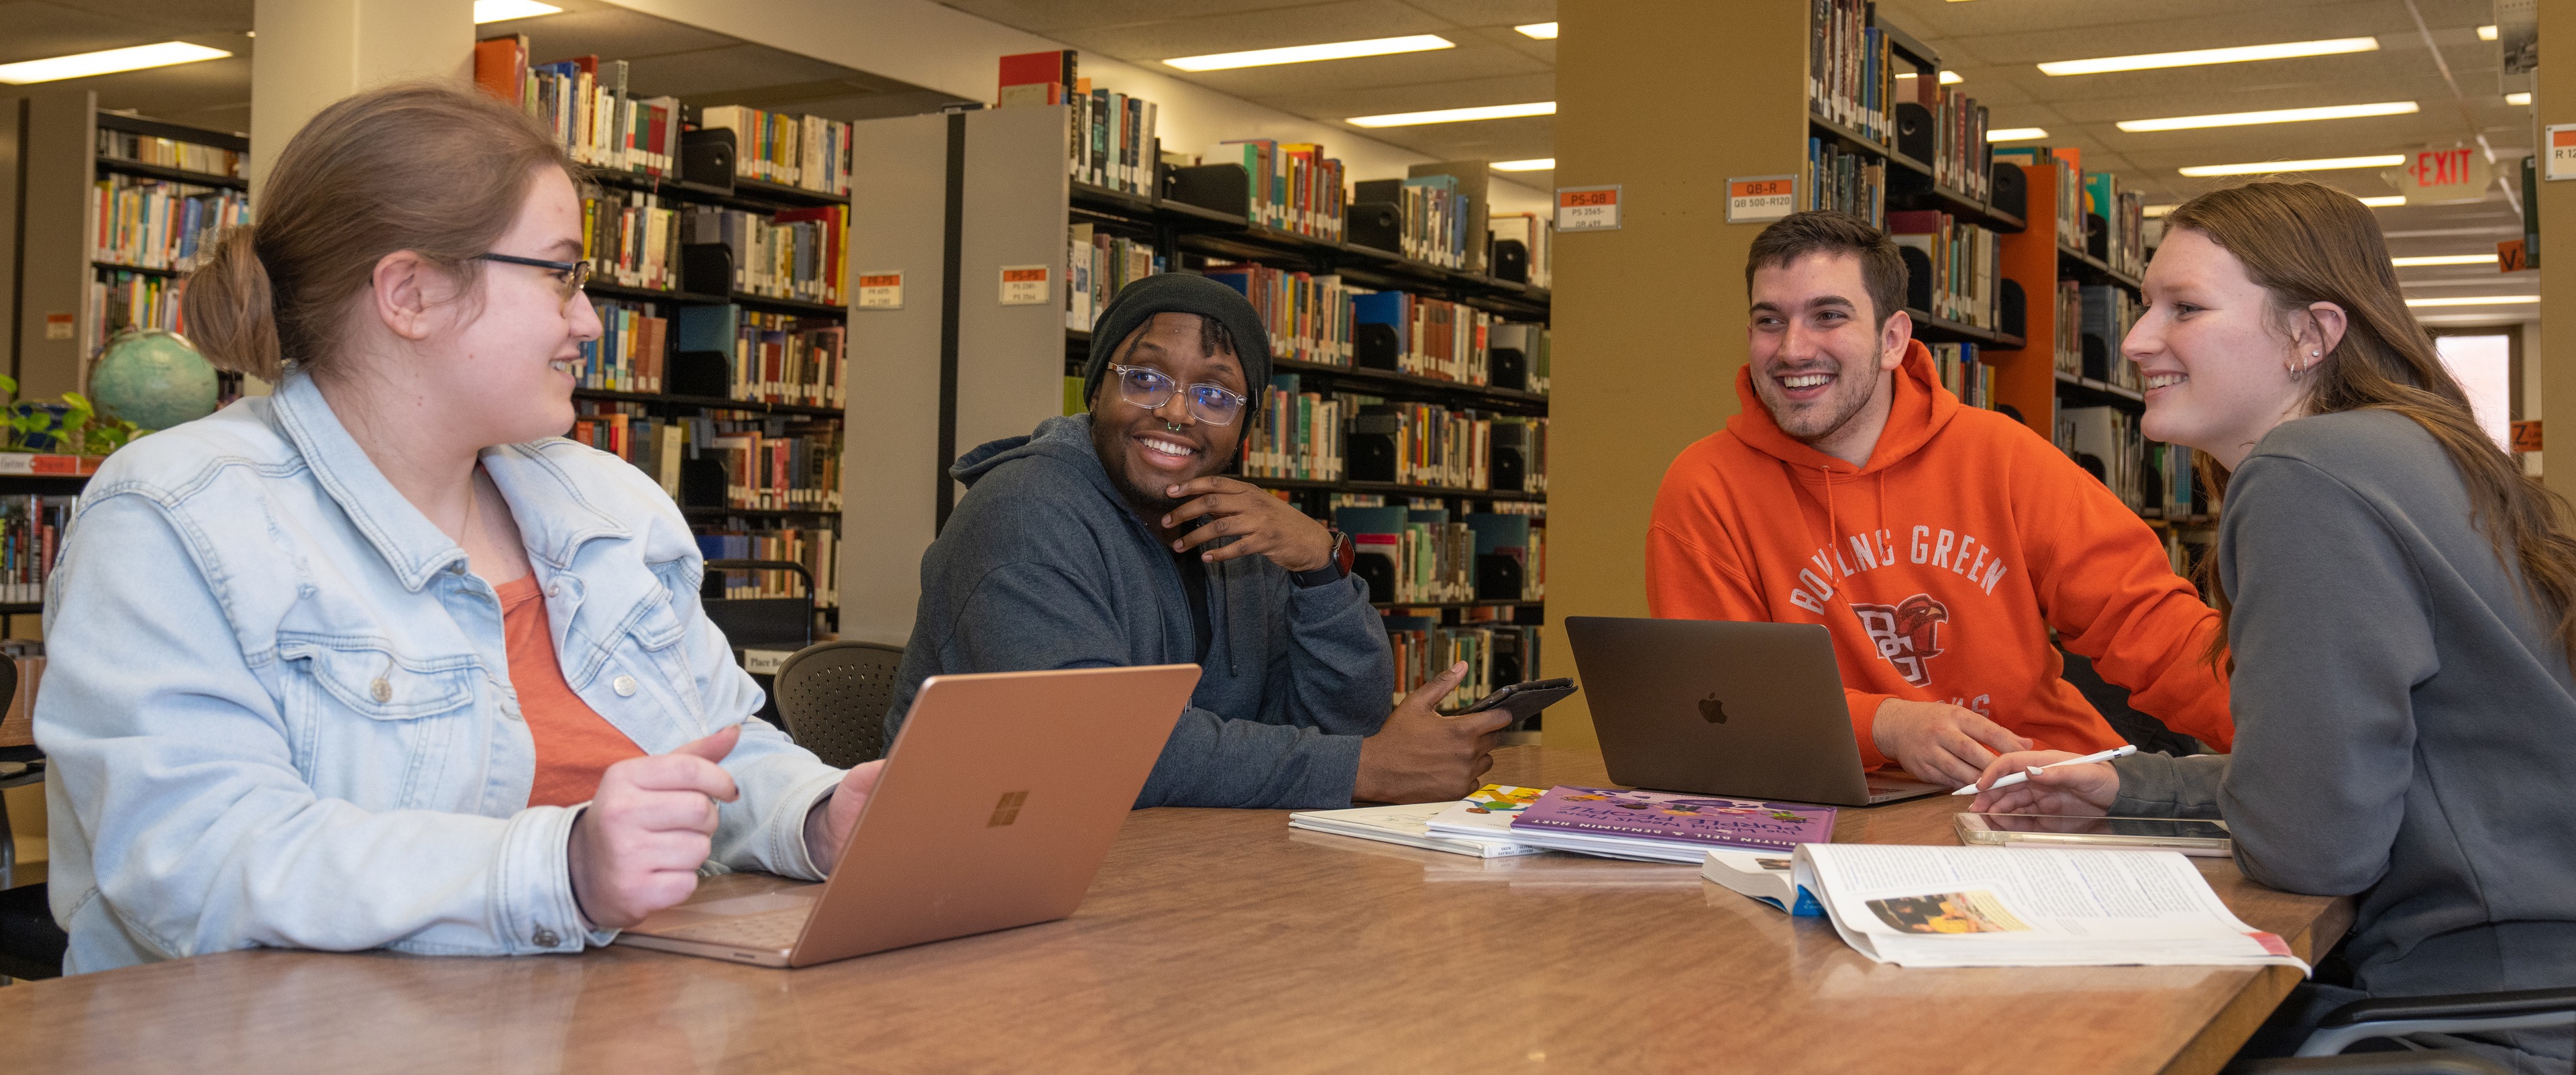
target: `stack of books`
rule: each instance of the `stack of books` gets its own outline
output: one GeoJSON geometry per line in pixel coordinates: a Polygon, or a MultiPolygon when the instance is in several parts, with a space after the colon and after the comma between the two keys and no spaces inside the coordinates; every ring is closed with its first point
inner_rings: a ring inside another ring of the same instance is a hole
{"type": "Polygon", "coordinates": [[[1150,244],[1100,230],[1088,223],[1069,226],[1067,259],[1066,324],[1069,329],[1089,331],[1120,287],[1165,270],[1164,263],[1150,244]]]}
{"type": "Polygon", "coordinates": [[[1926,313],[1979,328],[1994,328],[1998,325],[2002,275],[1998,235],[1989,230],[1935,210],[1888,212],[1885,227],[1899,247],[1920,252],[1921,260],[1908,256],[1909,271],[1921,272],[1930,285],[1926,313]]]}
{"type": "Polygon", "coordinates": [[[587,186],[581,192],[584,233],[584,259],[592,263],[594,276],[621,286],[666,291],[679,289],[680,213],[655,194],[587,186]]]}
{"type": "Polygon", "coordinates": [[[1862,218],[1877,227],[1885,220],[1886,186],[1886,165],[1881,158],[1845,149],[1835,140],[1810,137],[1802,170],[1803,209],[1837,212],[1862,218]]]}
{"type": "Polygon", "coordinates": [[[699,129],[735,131],[736,139],[736,176],[799,188],[821,194],[847,196],[851,191],[852,152],[850,126],[847,122],[771,112],[740,106],[709,106],[700,111],[699,129]]]}
{"type": "Polygon", "coordinates": [[[1268,138],[1224,141],[1202,160],[1204,164],[1242,164],[1247,177],[1247,215],[1249,223],[1332,241],[1345,238],[1345,174],[1341,160],[1326,157],[1319,143],[1283,143],[1268,138]]]}
{"type": "Polygon", "coordinates": [[[1260,418],[1248,428],[1242,442],[1240,472],[1247,476],[1335,482],[1342,479],[1346,430],[1342,419],[1343,397],[1304,390],[1301,378],[1295,374],[1276,374],[1271,379],[1260,418]]]}
{"type": "Polygon", "coordinates": [[[90,339],[102,344],[124,328],[157,329],[185,333],[181,299],[185,286],[184,280],[149,274],[102,268],[89,283],[90,339]]]}
{"type": "Polygon", "coordinates": [[[238,179],[246,178],[246,154],[228,149],[100,127],[97,131],[97,153],[104,157],[238,179]]]}
{"type": "Polygon", "coordinates": [[[78,497],[74,494],[0,496],[0,600],[16,603],[43,602],[48,579],[60,553],[60,537],[78,497]]]}
{"type": "Polygon", "coordinates": [[[101,176],[94,185],[92,258],[124,266],[185,272],[192,270],[224,230],[251,222],[249,195],[241,191],[110,174],[101,176]]]}
{"type": "Polygon", "coordinates": [[[490,94],[520,107],[548,127],[574,160],[602,170],[661,177],[678,174],[680,135],[684,126],[682,106],[675,97],[635,98],[627,91],[628,65],[624,60],[602,62],[594,54],[540,64],[531,63],[526,35],[507,35],[478,41],[474,57],[474,81],[490,94]]]}
{"type": "Polygon", "coordinates": [[[641,393],[661,392],[671,323],[665,307],[658,304],[596,298],[591,300],[602,325],[602,337],[582,344],[583,364],[575,376],[578,388],[641,393]]]}
{"type": "Polygon", "coordinates": [[[843,304],[848,242],[848,207],[839,205],[790,210],[764,215],[713,206],[692,205],[681,216],[683,243],[724,245],[731,251],[735,292],[754,296],[791,299],[833,305],[843,304]]]}
{"type": "Polygon", "coordinates": [[[1703,864],[1714,853],[1754,852],[1786,859],[1799,848],[1828,845],[1838,810],[1830,807],[1620,789],[1560,785],[1543,789],[1489,783],[1462,800],[1438,808],[1406,807],[1304,812],[1291,815],[1291,826],[1482,857],[1522,854],[1541,849],[1644,862],[1703,864]]]}
{"type": "Polygon", "coordinates": [[[1262,318],[1270,335],[1272,357],[1348,368],[1352,363],[1353,298],[1338,275],[1285,271],[1253,263],[1210,265],[1202,273],[1245,294],[1262,318]]]}
{"type": "Polygon", "coordinates": [[[1490,330],[1497,320],[1492,314],[1470,306],[1398,291],[1352,293],[1355,342],[1363,326],[1386,326],[1385,332],[1370,334],[1370,345],[1353,344],[1357,364],[1392,369],[1411,375],[1475,385],[1490,384],[1490,330]],[[1391,355],[1374,351],[1392,341],[1391,355]]]}
{"type": "Polygon", "coordinates": [[[1809,112],[1884,144],[1892,140],[1895,62],[1883,32],[1871,24],[1875,6],[1867,0],[1812,0],[1807,95],[1809,112]]]}
{"type": "Polygon", "coordinates": [[[1931,354],[1942,385],[1968,406],[1991,409],[1995,403],[1993,369],[1978,359],[1978,346],[1971,343],[1926,344],[1931,354]]]}

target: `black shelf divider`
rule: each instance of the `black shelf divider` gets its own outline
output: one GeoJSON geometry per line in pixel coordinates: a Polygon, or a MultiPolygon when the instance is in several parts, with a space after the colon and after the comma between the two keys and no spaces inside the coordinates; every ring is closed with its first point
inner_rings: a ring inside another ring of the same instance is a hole
{"type": "Polygon", "coordinates": [[[818,518],[836,516],[842,512],[811,508],[785,509],[766,509],[692,506],[682,505],[681,510],[687,518],[716,518],[731,517],[777,519],[800,518],[818,518]]]}
{"type": "Polygon", "coordinates": [[[97,156],[97,166],[102,170],[161,180],[215,188],[223,188],[247,191],[249,182],[245,179],[140,162],[102,154],[97,156]]]}
{"type": "Polygon", "coordinates": [[[2114,270],[2105,262],[2085,252],[2067,248],[2061,245],[2057,249],[2061,275],[2071,275],[2086,284],[2112,284],[2126,288],[2134,293],[2143,290],[2140,279],[2114,270]]]}
{"type": "Polygon", "coordinates": [[[2107,405],[2134,412],[2143,412],[2143,394],[2136,390],[2081,376],[2062,369],[2054,370],[2057,394],[2062,398],[2079,405],[2107,405]]]}
{"type": "Polygon", "coordinates": [[[1240,480],[1265,488],[1387,495],[1393,496],[1448,497],[1502,501],[1545,502],[1546,494],[1504,490],[1482,490],[1410,485],[1398,483],[1366,481],[1329,481],[1236,475],[1240,480]]]}
{"type": "Polygon", "coordinates": [[[807,405],[738,400],[721,397],[629,392],[576,387],[573,392],[575,398],[639,403],[665,406],[728,410],[759,413],[837,418],[844,417],[843,409],[807,405]]]}
{"type": "Polygon", "coordinates": [[[820,316],[845,316],[847,307],[821,303],[743,293],[723,295],[638,288],[595,279],[585,284],[585,292],[593,296],[628,300],[668,302],[687,305],[712,305],[733,304],[756,310],[820,316]]]}
{"type": "Polygon", "coordinates": [[[188,274],[184,271],[162,268],[145,267],[103,260],[93,259],[92,264],[95,269],[126,272],[139,275],[172,278],[182,277],[188,274]]]}
{"type": "Polygon", "coordinates": [[[685,182],[675,177],[660,177],[620,171],[592,170],[583,179],[598,185],[649,193],[688,203],[715,205],[749,212],[770,213],[780,209],[848,204],[849,198],[738,177],[731,189],[685,182]]]}
{"type": "Polygon", "coordinates": [[[2018,350],[2027,345],[2022,337],[1938,317],[1921,310],[1909,307],[1905,311],[1915,326],[1914,337],[1929,343],[1967,342],[1988,345],[2000,350],[2018,350]]]}

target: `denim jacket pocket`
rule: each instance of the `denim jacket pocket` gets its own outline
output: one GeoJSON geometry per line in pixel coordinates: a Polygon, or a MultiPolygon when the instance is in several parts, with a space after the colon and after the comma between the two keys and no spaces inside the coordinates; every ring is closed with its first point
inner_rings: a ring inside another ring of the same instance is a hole
{"type": "Polygon", "coordinates": [[[629,651],[624,644],[614,645],[610,655],[612,662],[640,672],[647,672],[669,690],[673,700],[691,719],[693,725],[704,724],[705,708],[683,643],[687,629],[667,597],[656,595],[640,603],[626,619],[624,635],[634,648],[629,651]]]}
{"type": "Polygon", "coordinates": [[[284,703],[297,768],[324,796],[345,798],[370,809],[447,808],[418,798],[440,785],[439,774],[446,760],[465,746],[483,677],[479,661],[470,655],[425,659],[398,654],[389,641],[378,638],[281,637],[279,650],[285,668],[284,703]],[[332,787],[352,775],[397,771],[404,773],[397,787],[332,787]]]}

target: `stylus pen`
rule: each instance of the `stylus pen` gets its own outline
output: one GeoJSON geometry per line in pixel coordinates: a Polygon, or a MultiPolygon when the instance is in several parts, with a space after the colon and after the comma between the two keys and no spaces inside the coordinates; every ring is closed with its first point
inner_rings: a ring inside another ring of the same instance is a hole
{"type": "Polygon", "coordinates": [[[2007,775],[1995,781],[1991,787],[1982,790],[1973,782],[1954,791],[1953,795],[1967,795],[2025,782],[2028,778],[2028,773],[2055,766],[2103,762],[2136,753],[2135,745],[2125,745],[2118,748],[2044,765],[2032,766],[2027,770],[2007,775]]]}

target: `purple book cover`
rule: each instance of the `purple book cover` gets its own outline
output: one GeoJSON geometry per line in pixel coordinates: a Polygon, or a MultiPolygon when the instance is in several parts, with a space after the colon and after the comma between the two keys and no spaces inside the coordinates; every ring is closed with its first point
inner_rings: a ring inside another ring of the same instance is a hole
{"type": "Polygon", "coordinates": [[[1799,843],[1828,843],[1837,810],[1830,807],[1574,786],[1556,786],[1511,820],[1510,827],[1665,840],[1682,843],[1760,850],[1788,849],[1799,843]]]}

